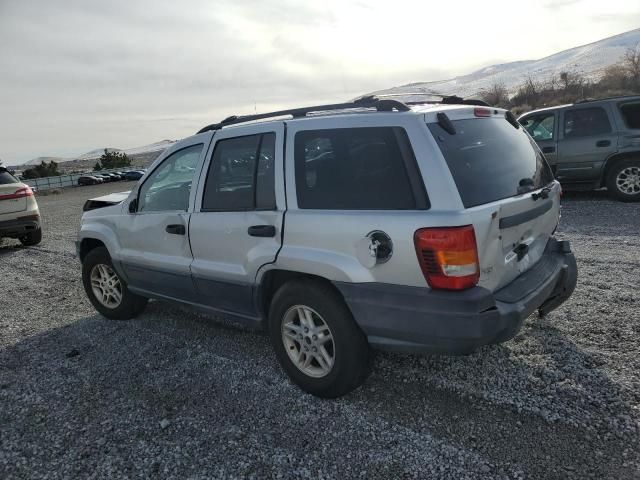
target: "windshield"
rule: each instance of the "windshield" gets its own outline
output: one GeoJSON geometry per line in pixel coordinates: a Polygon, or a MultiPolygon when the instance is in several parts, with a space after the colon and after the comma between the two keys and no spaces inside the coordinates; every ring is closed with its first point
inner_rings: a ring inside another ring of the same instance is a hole
{"type": "Polygon", "coordinates": [[[553,180],[552,172],[535,144],[522,128],[516,129],[503,118],[453,120],[456,134],[447,133],[437,122],[427,125],[439,146],[452,174],[464,205],[467,208],[510,197],[545,186],[553,180]]]}

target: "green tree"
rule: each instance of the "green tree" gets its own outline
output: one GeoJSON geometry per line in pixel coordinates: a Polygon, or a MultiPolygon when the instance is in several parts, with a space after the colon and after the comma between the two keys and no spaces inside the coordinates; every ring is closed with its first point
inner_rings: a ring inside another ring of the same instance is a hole
{"type": "Polygon", "coordinates": [[[40,164],[30,168],[23,171],[22,176],[25,179],[30,179],[46,177],[53,176],[59,176],[58,164],[54,161],[49,162],[49,163],[42,160],[40,164]]]}
{"type": "Polygon", "coordinates": [[[94,167],[94,171],[118,168],[131,166],[131,161],[127,155],[123,152],[110,152],[105,149],[104,148],[104,152],[97,162],[94,167]]]}

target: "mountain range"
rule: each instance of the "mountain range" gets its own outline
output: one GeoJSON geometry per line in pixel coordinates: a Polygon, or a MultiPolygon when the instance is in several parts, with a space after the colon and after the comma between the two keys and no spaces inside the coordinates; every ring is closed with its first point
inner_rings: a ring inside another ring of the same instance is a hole
{"type": "Polygon", "coordinates": [[[537,60],[526,60],[488,66],[469,74],[445,80],[413,83],[372,92],[375,95],[388,94],[397,95],[408,101],[412,100],[410,93],[429,93],[439,95],[457,95],[463,97],[472,97],[495,84],[503,83],[511,95],[529,76],[536,81],[544,81],[554,77],[558,78],[561,72],[579,73],[589,79],[598,79],[607,67],[620,61],[626,50],[640,45],[640,29],[636,29],[588,44],[562,51],[537,60]]]}
{"type": "Polygon", "coordinates": [[[103,153],[105,149],[110,152],[121,152],[130,156],[148,153],[156,152],[160,153],[175,143],[177,140],[162,140],[162,141],[139,147],[124,149],[113,148],[109,147],[92,150],[76,157],[64,158],[66,157],[56,157],[44,156],[35,158],[24,163],[23,166],[38,165],[43,161],[47,162],[54,161],[57,163],[64,163],[74,161],[81,161],[98,160],[103,153]]]}

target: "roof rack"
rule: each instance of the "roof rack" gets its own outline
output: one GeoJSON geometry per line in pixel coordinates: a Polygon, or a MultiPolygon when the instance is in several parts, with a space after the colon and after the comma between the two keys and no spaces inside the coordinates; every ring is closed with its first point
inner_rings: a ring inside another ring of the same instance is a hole
{"type": "Polygon", "coordinates": [[[209,125],[201,129],[196,133],[203,133],[208,131],[221,129],[222,127],[256,120],[286,116],[291,116],[295,118],[304,117],[311,113],[315,113],[338,110],[365,109],[371,109],[375,108],[378,111],[383,111],[387,112],[395,110],[399,112],[405,112],[411,110],[406,104],[396,100],[384,99],[380,99],[374,96],[365,96],[351,102],[334,104],[321,105],[297,108],[277,111],[259,114],[240,116],[230,116],[218,123],[209,125]]]}
{"type": "Polygon", "coordinates": [[[610,100],[624,99],[631,98],[636,98],[640,97],[639,93],[634,95],[632,94],[630,95],[622,95],[614,96],[599,98],[586,98],[575,101],[574,104],[580,104],[594,102],[610,100]]]}
{"type": "Polygon", "coordinates": [[[305,117],[309,114],[332,111],[360,109],[373,109],[386,112],[395,111],[402,112],[411,111],[410,105],[435,104],[451,104],[489,106],[486,102],[480,100],[466,99],[453,95],[447,96],[425,93],[409,93],[407,94],[395,94],[369,95],[358,98],[350,102],[297,108],[244,116],[230,116],[220,122],[206,126],[197,132],[198,134],[236,124],[257,120],[287,116],[295,118],[305,117]],[[423,95],[439,97],[440,101],[416,101],[404,102],[383,97],[398,96],[410,96],[413,95],[423,95]]]}

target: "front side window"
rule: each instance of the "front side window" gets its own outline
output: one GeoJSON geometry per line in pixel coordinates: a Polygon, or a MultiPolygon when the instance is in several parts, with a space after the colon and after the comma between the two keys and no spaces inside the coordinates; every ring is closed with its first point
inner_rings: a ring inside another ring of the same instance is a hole
{"type": "Polygon", "coordinates": [[[195,172],[203,146],[203,144],[198,144],[178,151],[166,158],[159,167],[152,172],[140,189],[137,212],[176,211],[188,211],[190,192],[195,172]]]}
{"type": "Polygon", "coordinates": [[[551,140],[554,138],[554,133],[555,113],[548,113],[550,114],[532,116],[524,119],[521,123],[534,140],[538,141],[551,140]]]}
{"type": "Polygon", "coordinates": [[[216,144],[206,180],[202,204],[202,211],[236,211],[260,209],[275,209],[275,188],[274,171],[275,149],[275,133],[266,133],[219,140],[216,144]]]}
{"type": "Polygon", "coordinates": [[[604,109],[599,106],[594,108],[586,108],[567,110],[564,116],[564,134],[565,138],[575,138],[593,136],[599,135],[611,132],[611,126],[607,115],[604,109]]]}
{"type": "Polygon", "coordinates": [[[415,184],[410,179],[406,169],[413,167],[414,182],[419,177],[408,138],[404,129],[396,127],[367,127],[303,131],[298,132],[295,136],[295,154],[296,186],[298,206],[303,209],[356,210],[360,209],[381,210],[426,208],[424,186],[415,184]],[[420,205],[416,199],[416,193],[422,196],[420,205]]]}

